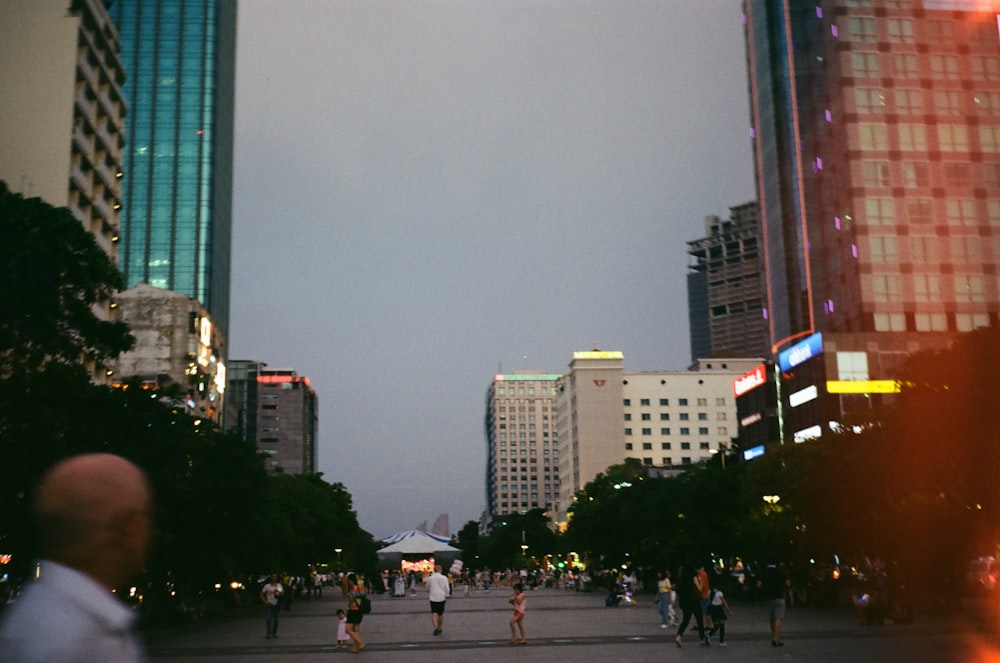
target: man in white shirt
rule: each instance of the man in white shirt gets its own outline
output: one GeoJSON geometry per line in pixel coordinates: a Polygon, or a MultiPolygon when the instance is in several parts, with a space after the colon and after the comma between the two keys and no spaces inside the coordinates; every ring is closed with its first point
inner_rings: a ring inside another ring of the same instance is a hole
{"type": "Polygon", "coordinates": [[[7,611],[0,626],[0,661],[7,663],[75,663],[81,661],[99,661],[103,663],[138,663],[146,659],[143,645],[134,628],[137,615],[114,597],[112,592],[141,570],[146,558],[151,527],[151,495],[145,474],[137,466],[119,456],[101,453],[76,456],[60,462],[45,475],[36,493],[35,513],[42,556],[39,576],[7,611]]]}
{"type": "Polygon", "coordinates": [[[447,577],[441,574],[442,568],[440,565],[436,565],[434,571],[428,578],[426,582],[428,588],[432,622],[434,635],[441,635],[443,628],[443,617],[446,600],[450,591],[450,585],[447,577]]]}

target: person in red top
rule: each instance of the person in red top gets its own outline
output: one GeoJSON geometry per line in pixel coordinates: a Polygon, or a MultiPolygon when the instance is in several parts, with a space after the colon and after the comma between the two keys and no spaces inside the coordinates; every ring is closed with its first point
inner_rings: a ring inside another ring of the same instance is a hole
{"type": "Polygon", "coordinates": [[[698,567],[697,574],[700,584],[701,598],[700,605],[703,621],[706,629],[711,628],[712,624],[708,612],[711,592],[708,573],[702,565],[698,567]]]}

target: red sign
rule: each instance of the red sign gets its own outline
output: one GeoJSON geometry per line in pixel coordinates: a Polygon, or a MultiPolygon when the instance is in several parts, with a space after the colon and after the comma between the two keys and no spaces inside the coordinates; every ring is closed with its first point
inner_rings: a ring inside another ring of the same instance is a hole
{"type": "Polygon", "coordinates": [[[734,381],[733,386],[734,397],[738,397],[766,383],[766,368],[764,364],[761,364],[734,381]]]}

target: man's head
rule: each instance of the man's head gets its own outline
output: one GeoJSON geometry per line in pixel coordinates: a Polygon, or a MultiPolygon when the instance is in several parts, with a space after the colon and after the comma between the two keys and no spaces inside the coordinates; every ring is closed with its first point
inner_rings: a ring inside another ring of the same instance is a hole
{"type": "Polygon", "coordinates": [[[80,570],[111,590],[141,570],[147,554],[151,527],[151,495],[147,480],[142,470],[124,458],[112,454],[96,453],[72,457],[58,463],[45,474],[36,492],[35,511],[43,557],[80,570]]]}
{"type": "Polygon", "coordinates": [[[436,573],[441,574],[442,572],[442,566],[440,565],[435,565],[434,569],[436,573]]]}

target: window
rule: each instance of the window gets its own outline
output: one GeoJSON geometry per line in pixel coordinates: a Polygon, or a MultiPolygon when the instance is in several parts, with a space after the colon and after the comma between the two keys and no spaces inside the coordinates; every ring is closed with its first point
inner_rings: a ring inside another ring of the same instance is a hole
{"type": "Polygon", "coordinates": [[[670,420],[670,414],[668,413],[660,413],[660,420],[662,421],[666,421],[670,420]]]}
{"type": "Polygon", "coordinates": [[[889,274],[873,274],[871,277],[871,283],[872,297],[875,302],[884,303],[899,301],[902,295],[901,279],[899,275],[889,274]]]}
{"type": "Polygon", "coordinates": [[[680,427],[680,435],[690,435],[690,429],[686,427],[682,427],[681,429],[680,427]]]}
{"type": "Polygon", "coordinates": [[[859,122],[857,126],[858,128],[858,147],[863,150],[888,150],[888,139],[886,125],[878,123],[859,122]]]}
{"type": "Polygon", "coordinates": [[[913,276],[914,296],[915,301],[921,303],[937,303],[941,301],[941,291],[940,276],[932,274],[916,274],[913,276]]]}
{"type": "Polygon", "coordinates": [[[902,167],[904,186],[912,188],[919,187],[929,187],[930,182],[929,173],[929,167],[927,163],[919,162],[903,162],[902,167]]]}
{"type": "Polygon", "coordinates": [[[917,331],[932,331],[943,332],[947,331],[947,316],[943,313],[916,313],[914,317],[915,319],[915,327],[917,331]]]}
{"type": "Polygon", "coordinates": [[[984,283],[981,275],[975,275],[959,274],[954,276],[955,301],[961,303],[980,303],[984,301],[984,283]]]}
{"type": "Polygon", "coordinates": [[[928,224],[932,223],[933,217],[933,203],[931,199],[908,199],[906,202],[908,220],[914,224],[928,224]]]}
{"type": "Polygon", "coordinates": [[[691,446],[689,442],[682,442],[681,445],[681,449],[684,450],[690,450],[691,446]]]}
{"type": "Polygon", "coordinates": [[[671,433],[670,428],[661,428],[661,435],[670,435],[671,433]]]}
{"type": "Polygon", "coordinates": [[[624,399],[623,401],[623,405],[626,406],[630,406],[631,404],[631,403],[630,399],[624,399]]]}
{"type": "Polygon", "coordinates": [[[710,443],[708,442],[700,442],[699,445],[699,449],[702,450],[710,450],[710,443]]]}
{"type": "Polygon", "coordinates": [[[631,421],[632,417],[631,413],[625,413],[624,416],[624,420],[627,421],[631,421]]]}
{"type": "Polygon", "coordinates": [[[698,406],[707,406],[707,399],[705,398],[698,398],[696,402],[698,406]]]}
{"type": "Polygon", "coordinates": [[[687,406],[688,404],[688,399],[686,398],[680,398],[679,401],[679,405],[682,406],[687,406]]]}
{"type": "Polygon", "coordinates": [[[929,20],[924,23],[931,42],[946,42],[951,41],[954,37],[953,25],[951,21],[939,20],[929,20]]]}
{"type": "Polygon", "coordinates": [[[641,429],[643,437],[644,436],[648,436],[652,434],[651,432],[651,428],[643,428],[641,429]]]}
{"type": "Polygon", "coordinates": [[[983,166],[985,182],[988,188],[996,189],[1000,189],[1000,163],[984,163],[983,166]]]}
{"type": "Polygon", "coordinates": [[[980,126],[979,130],[981,150],[984,152],[997,154],[1000,153],[1000,125],[988,125],[984,126],[980,126]]]}
{"type": "Polygon", "coordinates": [[[996,116],[1000,116],[1000,91],[990,91],[988,92],[978,92],[974,94],[973,99],[977,111],[981,114],[996,116]]]}
{"type": "Polygon", "coordinates": [[[915,54],[907,53],[898,53],[893,55],[893,68],[896,78],[905,79],[919,78],[918,62],[915,54]]]}
{"type": "Polygon", "coordinates": [[[644,421],[650,421],[651,419],[651,414],[649,413],[641,413],[641,420],[644,421]]]}
{"type": "Polygon", "coordinates": [[[717,430],[718,434],[722,436],[728,435],[728,432],[727,427],[723,426],[719,426],[717,430]]]}
{"type": "Polygon", "coordinates": [[[926,126],[921,124],[903,123],[898,124],[899,145],[900,149],[906,151],[927,151],[926,126]]]}
{"type": "Polygon", "coordinates": [[[699,412],[697,416],[698,420],[702,421],[708,419],[708,417],[707,413],[703,412],[699,412]]]}
{"type": "Polygon", "coordinates": [[[881,236],[875,235],[869,237],[870,258],[873,263],[896,263],[898,259],[895,236],[881,236]]]}
{"type": "Polygon", "coordinates": [[[632,429],[630,428],[625,428],[624,430],[624,434],[627,436],[631,436],[632,434],[632,429]]]}
{"type": "Polygon", "coordinates": [[[974,55],[971,59],[971,71],[973,79],[977,81],[987,81],[991,82],[1000,81],[1000,59],[995,56],[985,55],[974,55]]]}
{"type": "Polygon", "coordinates": [[[962,93],[956,90],[938,90],[934,92],[935,111],[940,115],[955,115],[959,116],[963,115],[962,93]]]}
{"type": "Polygon", "coordinates": [[[717,407],[718,406],[725,406],[726,404],[726,398],[724,397],[717,397],[715,402],[717,407]]]}
{"type": "Polygon", "coordinates": [[[869,187],[886,187],[890,186],[889,161],[862,161],[862,175],[864,186],[869,187]]]}
{"type": "Polygon", "coordinates": [[[646,398],[642,399],[640,399],[640,405],[643,406],[649,406],[650,404],[650,399],[646,398]]]}
{"type": "Polygon", "coordinates": [[[876,332],[900,332],[905,331],[905,316],[901,313],[876,313],[874,316],[874,326],[876,332]]]}
{"type": "Polygon", "coordinates": [[[875,17],[853,16],[848,18],[848,39],[855,42],[872,42],[876,41],[876,26],[875,17]]]}
{"type": "Polygon", "coordinates": [[[671,448],[671,443],[667,442],[663,442],[665,443],[661,443],[661,449],[664,450],[670,450],[671,448]]]}
{"type": "Polygon", "coordinates": [[[878,53],[868,52],[854,52],[850,54],[851,60],[851,69],[856,78],[878,78],[880,75],[878,53]]]}
{"type": "Polygon", "coordinates": [[[659,405],[662,406],[669,406],[669,399],[664,398],[659,400],[659,405]]]}
{"type": "Polygon", "coordinates": [[[932,54],[930,57],[930,62],[932,77],[937,80],[958,80],[959,76],[959,64],[957,56],[953,55],[936,55],[932,54]]]}
{"type": "Polygon", "coordinates": [[[652,448],[652,443],[643,443],[642,445],[642,449],[645,450],[651,450],[652,448]]]}
{"type": "Polygon", "coordinates": [[[689,413],[683,412],[679,414],[679,419],[682,421],[688,421],[689,419],[689,413]]]}
{"type": "Polygon", "coordinates": [[[885,96],[881,89],[873,88],[855,88],[855,103],[857,112],[862,114],[883,113],[885,109],[885,96]]]}
{"type": "Polygon", "coordinates": [[[968,332],[975,329],[989,326],[989,315],[985,314],[956,314],[955,318],[957,331],[962,332],[968,332]]]}
{"type": "Polygon", "coordinates": [[[939,261],[937,247],[938,245],[936,237],[915,235],[910,237],[910,242],[911,262],[927,264],[935,264],[939,261]]]}
{"type": "Polygon", "coordinates": [[[708,430],[709,431],[708,427],[699,427],[698,432],[699,435],[707,435],[709,434],[708,430]]]}
{"type": "Polygon", "coordinates": [[[969,149],[968,134],[967,127],[960,125],[954,125],[944,124],[937,127],[938,133],[939,147],[940,151],[953,152],[957,151],[966,153],[969,149]]]}
{"type": "Polygon", "coordinates": [[[950,238],[952,262],[958,264],[975,264],[981,262],[981,239],[977,236],[961,236],[950,238]]]}
{"type": "Polygon", "coordinates": [[[923,98],[923,92],[918,89],[908,89],[900,88],[895,91],[896,112],[901,115],[913,115],[922,114],[924,109],[923,98]]]}
{"type": "Polygon", "coordinates": [[[892,198],[865,198],[866,221],[871,225],[880,226],[893,225],[895,221],[894,202],[892,198]]]}
{"type": "Polygon", "coordinates": [[[868,380],[868,353],[864,352],[837,352],[837,380],[868,380]]]}
{"type": "Polygon", "coordinates": [[[945,205],[947,223],[952,226],[976,226],[975,201],[970,199],[947,199],[945,205]]]}
{"type": "Polygon", "coordinates": [[[633,448],[633,443],[632,443],[628,442],[630,443],[625,443],[625,449],[628,450],[632,450],[633,448]]]}
{"type": "Polygon", "coordinates": [[[912,19],[902,18],[889,18],[887,22],[888,27],[889,41],[893,43],[912,43],[914,40],[914,29],[912,19]]]}

